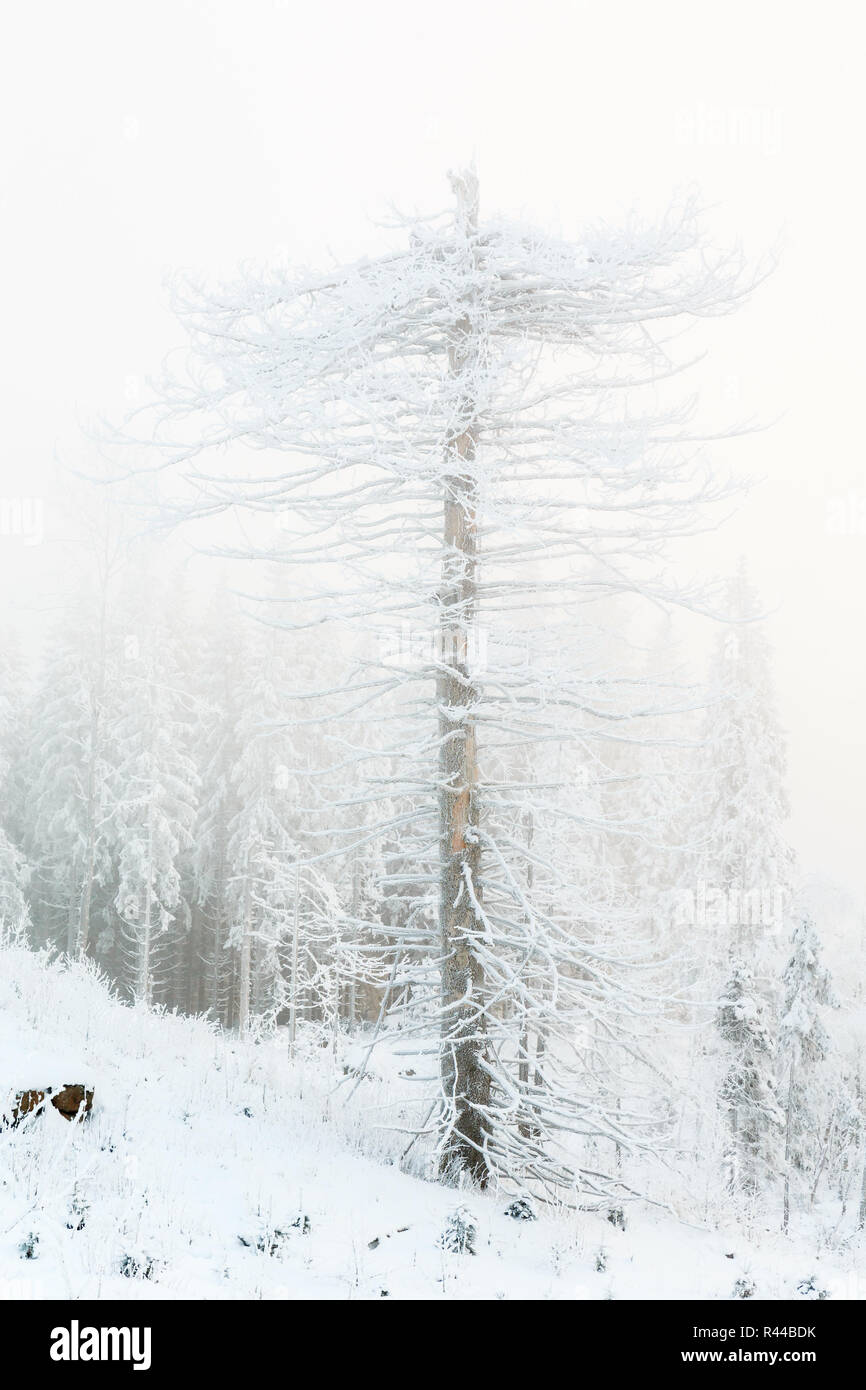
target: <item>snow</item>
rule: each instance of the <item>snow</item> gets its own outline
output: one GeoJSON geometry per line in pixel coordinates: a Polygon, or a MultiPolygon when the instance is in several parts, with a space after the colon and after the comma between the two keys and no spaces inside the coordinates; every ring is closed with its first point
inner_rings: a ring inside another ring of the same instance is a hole
{"type": "Polygon", "coordinates": [[[527,1299],[730,1298],[736,1280],[752,1281],[758,1298],[791,1299],[811,1280],[837,1298],[864,1297],[855,1243],[833,1252],[817,1224],[788,1238],[759,1226],[748,1241],[741,1230],[702,1228],[658,1207],[630,1203],[623,1232],[598,1213],[537,1206],[538,1220],[514,1220],[504,1213],[514,1194],[448,1189],[398,1167],[406,1139],[377,1124],[402,1082],[387,1053],[380,1071],[353,1088],[339,1085],[330,1052],[288,1063],[283,1038],[240,1041],[203,1021],[120,1003],[93,970],[10,947],[0,952],[0,1090],[84,1081],[95,1088],[94,1113],[82,1124],[71,1124],[52,1109],[0,1134],[0,1297],[12,1299],[369,1299],[527,1299]],[[476,1255],[451,1253],[440,1244],[451,1215],[463,1205],[477,1224],[476,1255]]]}

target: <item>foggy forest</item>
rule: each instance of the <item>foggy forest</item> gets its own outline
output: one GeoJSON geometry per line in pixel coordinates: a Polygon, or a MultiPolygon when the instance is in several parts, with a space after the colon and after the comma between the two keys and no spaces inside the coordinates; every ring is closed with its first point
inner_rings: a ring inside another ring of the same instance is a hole
{"type": "MultiPolygon", "coordinates": [[[[812,730],[835,716],[820,700],[819,622],[773,587],[775,563],[809,578],[810,553],[784,544],[750,508],[787,437],[759,376],[774,349],[766,325],[787,260],[774,235],[745,238],[700,192],[654,173],[652,209],[626,185],[615,217],[581,197],[579,214],[533,210],[533,187],[485,179],[486,148],[447,139],[417,186],[330,187],[325,197],[363,232],[317,239],[316,225],[273,254],[197,255],[185,241],[165,280],[143,279],[153,313],[134,358],[135,318],[103,353],[110,387],[76,391],[77,425],[55,431],[30,485],[10,482],[0,504],[4,598],[0,631],[0,1285],[3,1299],[157,1298],[859,1299],[866,1207],[866,909],[839,820],[857,815],[807,783],[812,730]],[[752,338],[755,348],[757,408],[727,389],[733,357],[752,338]]],[[[740,149],[765,122],[723,126],[715,145],[740,149]]],[[[302,228],[316,188],[305,176],[292,215],[302,228]]],[[[127,295],[125,274],[106,264],[106,300],[127,295]]],[[[846,544],[834,497],[827,512],[830,546],[846,544]]]]}

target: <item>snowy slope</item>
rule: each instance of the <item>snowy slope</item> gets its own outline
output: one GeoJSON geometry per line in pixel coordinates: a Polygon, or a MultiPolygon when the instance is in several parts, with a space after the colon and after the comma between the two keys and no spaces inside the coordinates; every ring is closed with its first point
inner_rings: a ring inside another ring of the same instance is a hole
{"type": "Polygon", "coordinates": [[[737,1279],[753,1280],[758,1298],[794,1299],[798,1282],[812,1274],[834,1297],[863,1297],[856,1250],[821,1254],[814,1239],[788,1242],[769,1232],[760,1248],[751,1248],[739,1235],[698,1229],[650,1208],[631,1207],[625,1233],[589,1212],[549,1211],[532,1223],[506,1217],[507,1197],[457,1193],[399,1170],[397,1159],[407,1140],[377,1126],[397,1083],[374,1079],[338,1089],[328,1060],[288,1065],[282,1041],[237,1043],[202,1022],[124,1006],[90,972],[15,950],[0,951],[0,1103],[9,1091],[84,1080],[96,1090],[95,1110],[87,1123],[73,1126],[52,1110],[0,1135],[0,1298],[556,1298],[728,1298],[737,1279]],[[436,1243],[449,1215],[462,1200],[478,1219],[477,1255],[448,1254],[436,1243]]]}

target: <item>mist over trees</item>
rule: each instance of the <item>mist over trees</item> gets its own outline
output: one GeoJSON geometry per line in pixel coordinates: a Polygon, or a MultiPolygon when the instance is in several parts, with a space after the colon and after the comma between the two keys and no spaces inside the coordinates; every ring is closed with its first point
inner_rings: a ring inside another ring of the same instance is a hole
{"type": "Polygon", "coordinates": [[[0,920],[4,936],[95,960],[130,1000],[207,1017],[245,1036],[283,1035],[288,1067],[301,1051],[332,1067],[336,1085],[353,1084],[383,1051],[417,1079],[417,1101],[385,1119],[407,1133],[406,1162],[447,1181],[611,1207],[634,1195],[671,1200],[671,1172],[747,1213],[759,1202],[782,1224],[823,1198],[857,1206],[863,1174],[860,1051],[832,1041],[834,996],[786,834],[785,755],[759,601],[744,572],[713,588],[686,584],[676,566],[677,542],[702,534],[731,490],[669,386],[690,364],[681,342],[684,324],[734,310],[756,283],[738,257],[712,254],[688,205],[656,227],[594,228],[573,245],[521,224],[483,220],[472,171],[453,177],[453,206],[439,217],[406,221],[397,250],[322,274],[253,270],[226,287],[183,286],[175,305],[190,340],[186,364],[126,426],[115,478],[98,483],[83,566],[35,668],[5,646],[0,672],[0,920]],[[718,624],[709,671],[693,670],[677,651],[678,614],[718,624]],[[124,480],[159,472],[154,527],[126,520],[124,480]],[[194,582],[160,526],[206,538],[194,582]],[[242,522],[227,542],[219,523],[242,522]]]}

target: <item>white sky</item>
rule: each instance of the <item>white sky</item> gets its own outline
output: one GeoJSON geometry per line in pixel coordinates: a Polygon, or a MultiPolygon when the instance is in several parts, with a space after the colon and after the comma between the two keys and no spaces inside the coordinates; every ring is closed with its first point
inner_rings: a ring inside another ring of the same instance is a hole
{"type": "Polygon", "coordinates": [[[436,4],[333,0],[302,6],[291,0],[151,0],[146,4],[44,2],[6,8],[0,69],[0,191],[3,415],[0,500],[44,497],[46,540],[39,547],[0,533],[0,615],[36,604],[52,557],[50,464],[56,449],[80,457],[78,423],[102,413],[117,418],[180,335],[167,310],[163,275],[181,267],[230,275],[238,261],[288,254],[309,263],[375,249],[378,235],[368,224],[394,202],[405,210],[434,211],[447,203],[446,170],[476,157],[486,208],[523,214],[566,235],[578,233],[583,219],[612,218],[634,203],[649,212],[663,207],[673,191],[696,182],[707,202],[710,236],[723,244],[738,237],[757,257],[783,235],[781,268],[748,308],[711,326],[716,352],[701,373],[711,418],[782,417],[771,430],[722,447],[723,460],[766,479],[725,532],[703,548],[702,562],[731,570],[742,550],[770,608],[781,709],[790,739],[793,839],[808,867],[822,866],[863,887],[866,781],[866,680],[862,612],[866,573],[866,487],[860,406],[864,309],[862,34],[854,5],[833,1],[814,8],[780,3],[569,3],[565,0],[437,0],[436,4]]]}

